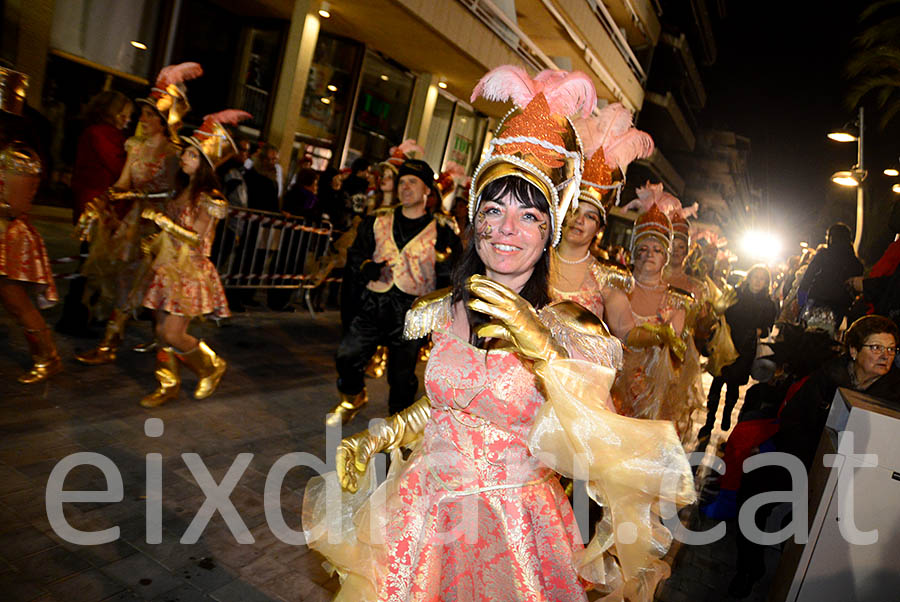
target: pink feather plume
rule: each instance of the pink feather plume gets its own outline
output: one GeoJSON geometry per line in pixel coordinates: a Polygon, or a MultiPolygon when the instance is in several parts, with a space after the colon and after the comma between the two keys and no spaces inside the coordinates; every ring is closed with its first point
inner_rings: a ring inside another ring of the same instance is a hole
{"type": "Polygon", "coordinates": [[[663,183],[654,183],[652,184],[648,181],[644,186],[636,189],[637,198],[628,203],[624,208],[626,211],[635,210],[642,212],[647,212],[655,203],[661,211],[671,218],[674,212],[681,211],[681,203],[676,197],[664,191],[663,183]]]}
{"type": "Polygon", "coordinates": [[[681,210],[682,217],[686,219],[691,217],[696,218],[699,210],[699,205],[696,201],[694,204],[681,210]]]}
{"type": "Polygon", "coordinates": [[[204,121],[210,120],[221,124],[234,125],[244,120],[252,118],[251,114],[245,111],[234,109],[227,109],[204,117],[204,121]]]}
{"type": "Polygon", "coordinates": [[[395,150],[400,152],[409,158],[419,158],[425,156],[425,151],[423,147],[417,144],[416,140],[412,139],[405,139],[399,146],[390,148],[390,154],[395,155],[395,150]]]}
{"type": "Polygon", "coordinates": [[[455,183],[459,184],[466,179],[465,167],[454,161],[448,160],[445,166],[444,173],[448,173],[453,179],[455,183]]]}
{"type": "Polygon", "coordinates": [[[539,91],[538,85],[523,68],[511,65],[503,65],[490,71],[482,77],[476,85],[469,101],[473,102],[480,96],[492,101],[505,102],[510,100],[520,107],[525,107],[539,91]]]}
{"type": "Polygon", "coordinates": [[[639,158],[649,157],[654,152],[654,143],[651,135],[636,129],[632,128],[615,139],[608,140],[607,144],[603,145],[604,155],[608,163],[616,166],[623,170],[633,161],[639,158]]]}
{"type": "Polygon", "coordinates": [[[160,72],[156,81],[156,87],[163,89],[170,84],[176,84],[197,78],[203,74],[203,70],[200,64],[195,62],[185,62],[179,64],[166,66],[160,72]]]}
{"type": "Polygon", "coordinates": [[[550,108],[553,113],[569,116],[573,116],[580,113],[584,117],[590,115],[597,103],[596,92],[592,80],[582,72],[551,71],[546,76],[542,77],[546,70],[537,76],[536,81],[543,86],[542,90],[550,108]]]}

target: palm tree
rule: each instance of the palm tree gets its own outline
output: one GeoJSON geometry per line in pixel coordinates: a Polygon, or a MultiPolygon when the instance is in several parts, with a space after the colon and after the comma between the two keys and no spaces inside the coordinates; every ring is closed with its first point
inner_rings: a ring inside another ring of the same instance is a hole
{"type": "Polygon", "coordinates": [[[856,50],[846,66],[846,75],[854,81],[846,100],[851,109],[855,109],[866,95],[873,95],[881,114],[879,125],[882,130],[900,113],[900,0],[881,0],[871,4],[860,13],[859,22],[865,27],[855,41],[856,50]]]}

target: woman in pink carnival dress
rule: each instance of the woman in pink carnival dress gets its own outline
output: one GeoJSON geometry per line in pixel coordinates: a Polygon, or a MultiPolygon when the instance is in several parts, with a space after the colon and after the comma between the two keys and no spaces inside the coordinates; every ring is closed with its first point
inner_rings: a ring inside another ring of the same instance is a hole
{"type": "Polygon", "coordinates": [[[181,173],[176,196],[165,204],[164,212],[150,207],[144,208],[140,216],[161,230],[145,243],[146,251],[144,269],[130,303],[156,311],[155,334],[162,345],[156,352],[156,376],[159,384],[155,391],[141,400],[143,407],[156,407],[177,397],[180,389],[179,362],[183,363],[200,378],[193,397],[203,399],[214,392],[226,369],[226,363],[205,342],[188,334],[187,330],[193,318],[209,315],[222,319],[231,315],[219,276],[209,257],[218,221],[227,215],[227,202],[217,189],[215,169],[238,151],[222,123],[234,123],[251,116],[244,111],[228,110],[205,117],[202,125],[191,137],[183,138],[185,147],[181,154],[181,173]]]}
{"type": "Polygon", "coordinates": [[[586,586],[602,589],[613,600],[651,601],[657,582],[669,573],[661,558],[672,539],[657,515],[661,503],[671,509],[695,499],[690,470],[671,423],[623,418],[609,409],[608,391],[621,355],[621,345],[590,312],[571,302],[551,303],[548,286],[549,250],[560,239],[562,218],[578,196],[583,157],[578,136],[567,116],[592,110],[596,97],[589,79],[580,72],[532,80],[522,68],[507,66],[490,71],[479,83],[472,96],[515,103],[475,173],[469,195],[470,238],[454,272],[454,286],[419,299],[407,315],[406,335],[415,338],[431,332],[434,345],[425,372],[427,394],[410,408],[342,441],[337,451],[336,472],[311,479],[304,498],[303,524],[310,546],[324,555],[343,580],[336,601],[586,601],[586,586]],[[591,496],[606,508],[596,538],[583,548],[573,513],[556,473],[588,479],[591,496]],[[392,451],[392,465],[386,481],[376,487],[369,463],[379,451],[392,451]],[[613,537],[624,521],[635,527],[626,542],[613,537]],[[406,460],[399,447],[413,447],[406,460]]]}
{"type": "Polygon", "coordinates": [[[601,235],[608,209],[617,198],[623,184],[625,171],[632,160],[649,156],[653,151],[653,141],[649,135],[632,127],[632,115],[622,104],[614,103],[603,108],[597,114],[575,121],[576,128],[583,142],[586,160],[581,183],[578,206],[567,213],[560,242],[551,254],[551,297],[555,300],[569,300],[580,304],[605,321],[614,335],[623,341],[633,324],[629,303],[626,293],[630,288],[631,274],[614,263],[597,261],[591,254],[590,247],[595,238],[601,235]]]}

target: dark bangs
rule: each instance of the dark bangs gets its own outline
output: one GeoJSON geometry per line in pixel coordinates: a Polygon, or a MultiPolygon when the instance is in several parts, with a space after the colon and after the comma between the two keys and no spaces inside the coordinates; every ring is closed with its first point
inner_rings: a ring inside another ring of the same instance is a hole
{"type": "Polygon", "coordinates": [[[507,176],[493,181],[486,186],[482,192],[479,204],[489,200],[498,200],[506,196],[510,195],[518,201],[521,206],[528,208],[533,208],[550,215],[549,202],[538,187],[523,178],[515,176],[507,176]]]}

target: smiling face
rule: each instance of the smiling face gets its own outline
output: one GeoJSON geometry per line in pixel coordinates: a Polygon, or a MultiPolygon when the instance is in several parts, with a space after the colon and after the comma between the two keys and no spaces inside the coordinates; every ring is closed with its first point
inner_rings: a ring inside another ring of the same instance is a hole
{"type": "Polygon", "coordinates": [[[569,244],[577,248],[583,248],[589,246],[604,225],[599,209],[595,206],[586,202],[581,202],[575,210],[568,213],[563,226],[563,239],[569,244]]]}
{"type": "Polygon", "coordinates": [[[655,238],[646,235],[642,240],[639,241],[634,251],[634,259],[635,271],[647,274],[659,274],[667,262],[667,252],[663,244],[655,238]]]}
{"type": "Polygon", "coordinates": [[[517,291],[528,281],[538,261],[547,248],[550,234],[550,216],[536,208],[523,206],[511,191],[499,198],[482,201],[475,216],[476,250],[485,266],[485,275],[517,291]]]}
{"type": "Polygon", "coordinates": [[[201,159],[199,151],[192,146],[187,146],[182,152],[180,160],[182,171],[189,176],[193,176],[197,171],[201,159]]]}
{"type": "Polygon", "coordinates": [[[887,374],[894,360],[895,354],[887,351],[877,352],[867,345],[879,345],[885,348],[893,348],[897,345],[894,336],[888,333],[875,333],[866,338],[860,349],[851,348],[851,355],[855,360],[856,369],[860,380],[873,379],[887,374]]]}

